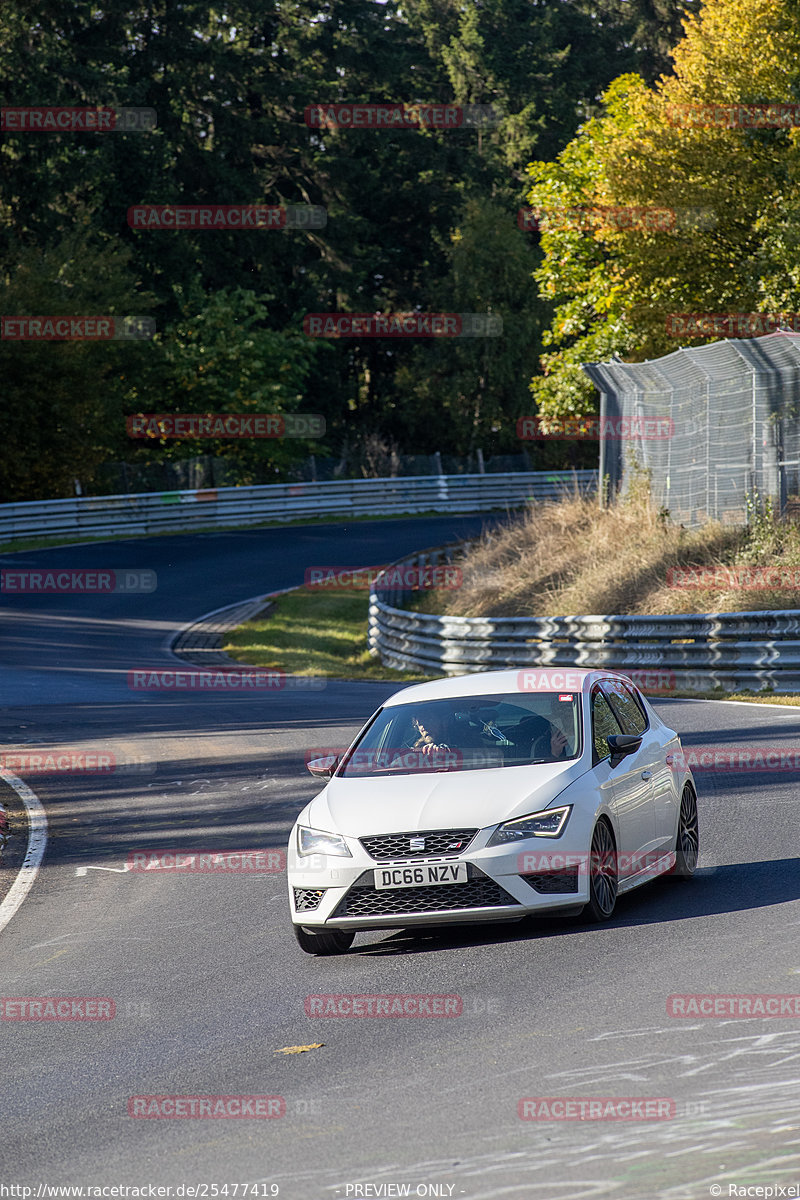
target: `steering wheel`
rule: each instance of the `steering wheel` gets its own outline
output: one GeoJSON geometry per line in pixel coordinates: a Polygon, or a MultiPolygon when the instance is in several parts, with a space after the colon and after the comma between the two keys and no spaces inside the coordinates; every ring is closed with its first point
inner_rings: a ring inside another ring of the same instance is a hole
{"type": "Polygon", "coordinates": [[[552,731],[546,731],[534,738],[531,744],[530,757],[532,761],[559,761],[570,752],[570,744],[568,739],[558,758],[554,758],[551,748],[551,741],[552,731]]]}

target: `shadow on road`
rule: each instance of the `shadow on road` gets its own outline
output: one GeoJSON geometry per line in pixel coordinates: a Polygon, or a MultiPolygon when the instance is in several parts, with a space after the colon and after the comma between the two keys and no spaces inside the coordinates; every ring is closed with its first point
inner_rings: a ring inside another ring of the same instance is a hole
{"type": "MultiPolygon", "coordinates": [[[[385,941],[355,946],[350,955],[376,956],[431,953],[440,950],[588,934],[597,938],[614,929],[689,920],[773,906],[800,899],[800,875],[797,858],[744,863],[701,869],[692,881],[681,882],[661,878],[619,899],[614,916],[608,924],[594,925],[578,917],[550,918],[530,917],[518,922],[498,924],[401,930],[385,941]]],[[[381,931],[373,931],[372,936],[379,937],[381,931]]]]}

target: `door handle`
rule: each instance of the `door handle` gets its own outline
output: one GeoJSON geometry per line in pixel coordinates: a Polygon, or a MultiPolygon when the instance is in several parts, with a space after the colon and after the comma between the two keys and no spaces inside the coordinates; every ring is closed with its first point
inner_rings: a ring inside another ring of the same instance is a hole
{"type": "Polygon", "coordinates": [[[646,770],[641,772],[641,778],[646,781],[650,779],[652,775],[652,771],[646,770]]]}

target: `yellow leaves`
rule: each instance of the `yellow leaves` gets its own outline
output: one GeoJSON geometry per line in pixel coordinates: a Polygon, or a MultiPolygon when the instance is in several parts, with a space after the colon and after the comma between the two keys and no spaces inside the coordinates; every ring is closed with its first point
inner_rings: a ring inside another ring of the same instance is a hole
{"type": "Polygon", "coordinates": [[[800,53],[800,28],[788,3],[769,0],[708,0],[686,24],[687,35],[674,50],[675,78],[663,80],[663,91],[676,101],[727,103],[748,99],[771,101],[789,100],[800,53]]]}
{"type": "Polygon", "coordinates": [[[609,287],[604,294],[596,297],[594,303],[598,314],[608,313],[613,309],[617,308],[618,302],[624,294],[625,289],[620,286],[616,287],[609,287]]]}

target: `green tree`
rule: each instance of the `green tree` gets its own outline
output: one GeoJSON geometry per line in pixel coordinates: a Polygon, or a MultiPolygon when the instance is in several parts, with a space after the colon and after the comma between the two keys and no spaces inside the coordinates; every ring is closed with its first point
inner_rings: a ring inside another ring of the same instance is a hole
{"type": "Polygon", "coordinates": [[[420,344],[398,369],[397,400],[388,421],[385,417],[383,429],[398,440],[402,432],[411,433],[414,445],[437,447],[462,456],[475,450],[519,452],[520,446],[516,438],[516,419],[531,409],[525,383],[536,360],[545,310],[532,293],[529,280],[535,262],[534,251],[503,208],[488,199],[469,199],[447,248],[448,271],[431,296],[431,306],[439,311],[493,314],[503,322],[500,336],[461,337],[420,344]]]}
{"type": "MultiPolygon", "coordinates": [[[[131,379],[150,369],[151,342],[61,341],[17,341],[0,339],[0,378],[3,392],[0,407],[0,442],[3,447],[0,469],[0,496],[4,501],[73,495],[75,478],[85,485],[98,465],[114,455],[122,440],[124,406],[131,379]]],[[[130,267],[131,252],[92,231],[87,214],[76,214],[75,228],[48,247],[11,247],[0,269],[5,316],[142,316],[151,308],[154,299],[137,291],[130,267]]]]}
{"type": "MultiPolygon", "coordinates": [[[[0,144],[0,261],[10,276],[27,253],[47,259],[52,280],[54,247],[68,248],[80,212],[90,213],[95,234],[129,250],[126,279],[134,294],[150,293],[161,340],[138,348],[105,348],[111,389],[147,411],[159,409],[179,355],[188,389],[202,360],[180,332],[193,314],[219,362],[219,348],[203,315],[213,313],[230,329],[230,308],[214,309],[214,297],[252,294],[254,304],[270,301],[250,328],[292,340],[306,311],[401,311],[451,305],[454,292],[450,237],[470,201],[495,203],[497,223],[510,225],[521,194],[524,164],[535,154],[554,155],[596,103],[598,92],[621,70],[641,66],[654,45],[659,20],[649,20],[648,0],[486,0],[478,6],[459,0],[330,0],[323,8],[309,0],[232,0],[220,8],[201,0],[164,0],[98,5],[86,0],[7,0],[0,11],[0,75],[4,103],[153,108],[159,125],[150,133],[5,135],[0,144]],[[133,231],[125,216],[132,205],[204,201],[316,204],[329,212],[325,229],[272,232],[133,231]],[[306,106],[342,101],[399,101],[492,103],[503,118],[495,129],[391,131],[313,129],[303,122],[306,106]]],[[[419,420],[402,425],[414,402],[402,403],[397,374],[415,348],[390,342],[343,340],[310,357],[302,380],[303,408],[326,415],[331,449],[360,420],[375,430],[391,424],[404,448],[430,449],[434,428],[419,420]]],[[[482,413],[509,408],[510,385],[488,347],[471,365],[467,348],[424,347],[436,376],[461,376],[449,393],[464,430],[473,426],[476,385],[482,413]],[[500,388],[494,400],[475,380],[500,388]]],[[[98,392],[87,402],[78,377],[65,371],[59,390],[39,392],[47,376],[34,376],[14,397],[33,421],[66,386],[75,387],[74,412],[91,402],[105,412],[98,392]]],[[[41,312],[58,312],[56,285],[35,296],[41,312]]],[[[87,281],[80,303],[92,312],[105,296],[87,281]]],[[[239,379],[257,393],[263,381],[243,363],[239,379]]],[[[531,342],[500,355],[524,363],[531,342]]],[[[29,496],[43,494],[44,476],[29,477],[29,496]]],[[[259,363],[258,346],[242,342],[240,351],[259,363]]],[[[464,236],[481,275],[480,246],[464,236]]],[[[114,458],[131,448],[115,444],[114,458]]]]}
{"type": "MultiPolygon", "coordinates": [[[[208,298],[201,293],[181,298],[181,318],[156,339],[160,350],[160,413],[283,414],[295,412],[302,401],[305,379],[319,347],[300,334],[277,332],[269,328],[266,300],[243,288],[219,292],[208,298]]],[[[129,450],[126,457],[134,462],[157,455],[158,459],[171,460],[206,454],[229,460],[239,483],[256,483],[271,470],[279,474],[307,452],[307,445],[291,439],[236,440],[220,439],[174,440],[157,438],[131,443],[138,453],[129,450]]],[[[129,416],[142,396],[137,387],[127,397],[129,416]]],[[[154,389],[144,389],[148,401],[154,389]]]]}

